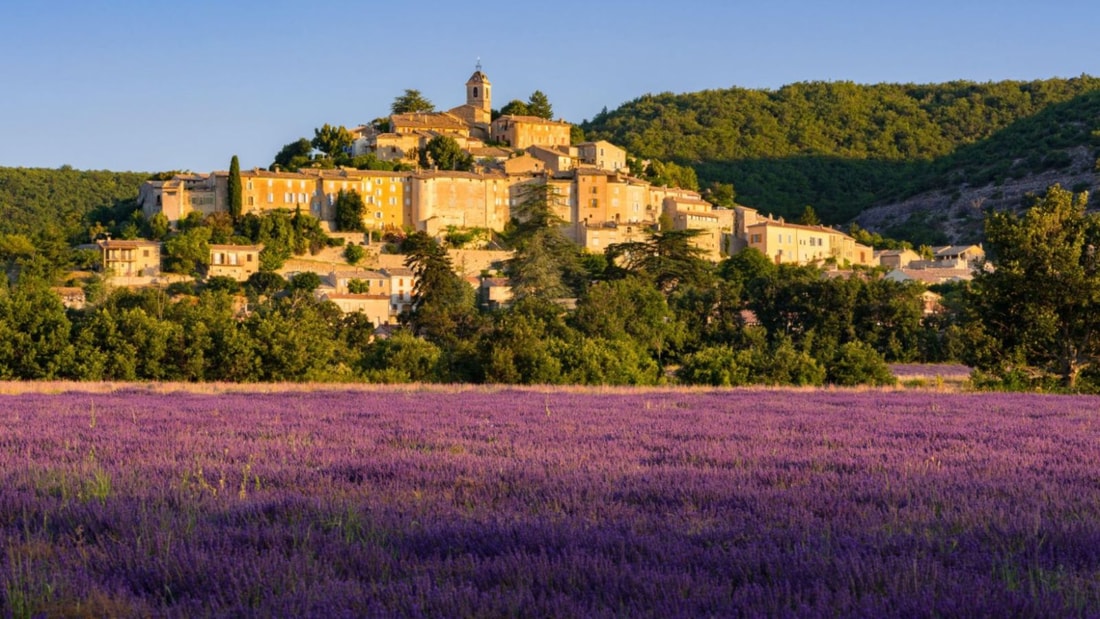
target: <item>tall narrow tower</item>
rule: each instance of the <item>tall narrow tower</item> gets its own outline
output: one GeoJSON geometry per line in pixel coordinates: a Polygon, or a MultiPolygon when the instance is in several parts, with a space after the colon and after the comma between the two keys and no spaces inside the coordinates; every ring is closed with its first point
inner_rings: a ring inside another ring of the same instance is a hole
{"type": "Polygon", "coordinates": [[[478,108],[486,113],[491,113],[491,84],[488,78],[481,70],[481,64],[479,59],[475,71],[466,83],[466,89],[467,93],[466,104],[478,108]]]}

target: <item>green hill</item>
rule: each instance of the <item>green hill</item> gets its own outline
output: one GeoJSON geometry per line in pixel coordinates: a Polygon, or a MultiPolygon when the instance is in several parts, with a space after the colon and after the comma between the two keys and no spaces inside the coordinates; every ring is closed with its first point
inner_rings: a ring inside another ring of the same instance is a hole
{"type": "Polygon", "coordinates": [[[149,173],[97,171],[83,171],[65,167],[58,169],[32,168],[0,168],[0,234],[20,234],[34,238],[46,233],[73,241],[87,241],[85,234],[89,218],[109,219],[112,211],[123,214],[129,211],[143,181],[149,178],[149,173]]]}
{"type": "Polygon", "coordinates": [[[952,191],[958,186],[994,183],[1078,164],[1071,151],[1087,146],[1093,160],[1100,139],[1100,78],[1083,77],[1023,82],[858,85],[850,82],[813,82],[792,84],[775,90],[730,89],[681,94],[646,95],[582,123],[588,139],[605,139],[621,145],[638,157],[662,159],[693,166],[703,186],[715,181],[734,184],[738,201],[790,218],[811,204],[826,223],[847,222],[874,205],[902,201],[928,191],[952,191]]]}

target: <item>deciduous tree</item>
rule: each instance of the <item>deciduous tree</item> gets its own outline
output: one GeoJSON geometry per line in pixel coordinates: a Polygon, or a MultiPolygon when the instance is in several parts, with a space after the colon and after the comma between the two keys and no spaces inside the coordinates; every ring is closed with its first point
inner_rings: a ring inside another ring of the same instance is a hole
{"type": "Polygon", "coordinates": [[[1001,354],[976,360],[986,365],[1000,361],[999,366],[981,368],[1003,373],[1017,369],[1031,369],[1057,376],[1065,388],[1076,389],[1079,375],[1096,367],[1100,357],[1100,215],[1085,212],[1087,193],[1074,194],[1054,185],[1021,217],[1009,212],[995,212],[986,219],[986,249],[991,268],[978,270],[972,283],[973,312],[983,327],[984,335],[996,342],[1001,354]]]}
{"type": "Polygon", "coordinates": [[[348,129],[342,125],[338,126],[326,123],[320,128],[315,128],[314,137],[311,142],[311,146],[337,161],[348,159],[350,155],[349,151],[355,139],[348,129]]]}
{"type": "Polygon", "coordinates": [[[474,161],[472,156],[463,150],[454,138],[443,135],[439,135],[432,138],[420,152],[420,165],[424,167],[434,166],[439,169],[446,170],[468,171],[473,168],[474,161]]]}

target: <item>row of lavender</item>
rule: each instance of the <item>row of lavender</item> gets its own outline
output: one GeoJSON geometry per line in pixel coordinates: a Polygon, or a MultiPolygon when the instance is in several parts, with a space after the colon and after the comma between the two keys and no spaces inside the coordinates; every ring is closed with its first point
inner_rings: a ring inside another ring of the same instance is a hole
{"type": "Polygon", "coordinates": [[[130,393],[7,396],[0,404],[0,616],[591,616],[1093,616],[1100,612],[1100,398],[1024,395],[800,391],[629,392],[423,391],[205,395],[130,393]]]}

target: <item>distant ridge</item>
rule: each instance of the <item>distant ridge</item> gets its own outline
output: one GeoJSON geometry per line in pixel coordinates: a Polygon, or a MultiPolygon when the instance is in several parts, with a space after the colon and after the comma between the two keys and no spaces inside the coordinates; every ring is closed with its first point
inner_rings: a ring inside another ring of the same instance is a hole
{"type": "MultiPolygon", "coordinates": [[[[645,95],[581,124],[588,138],[614,141],[638,157],[668,160],[694,167],[703,186],[713,182],[734,183],[738,202],[793,218],[811,204],[824,221],[835,224],[851,221],[873,206],[896,204],[929,192],[952,195],[974,187],[993,186],[1041,175],[1047,180],[1063,178],[1080,189],[1096,186],[1095,164],[1100,146],[1100,79],[1085,75],[1076,78],[978,83],[959,81],[937,84],[857,84],[850,82],[802,82],[771,90],[734,88],[681,94],[645,95]]],[[[924,220],[913,222],[908,232],[935,232],[924,220]]],[[[890,224],[905,233],[908,219],[890,224]]],[[[942,237],[962,232],[953,229],[939,231],[942,237]]],[[[1008,205],[986,200],[985,206],[1008,205]]]]}

